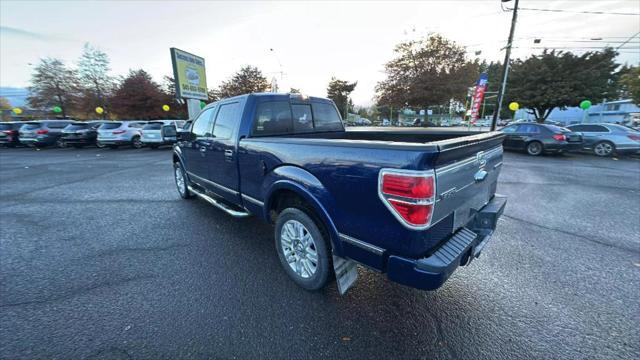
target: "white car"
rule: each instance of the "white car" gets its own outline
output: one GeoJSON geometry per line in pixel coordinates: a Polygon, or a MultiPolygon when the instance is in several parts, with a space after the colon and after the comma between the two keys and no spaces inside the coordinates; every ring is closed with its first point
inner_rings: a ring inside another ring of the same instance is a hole
{"type": "Polygon", "coordinates": [[[156,121],[149,121],[141,130],[141,140],[144,145],[154,149],[162,145],[167,145],[175,143],[177,141],[176,136],[177,129],[181,129],[185,125],[185,120],[158,120],[156,121]],[[169,130],[164,126],[170,126],[169,130]]]}

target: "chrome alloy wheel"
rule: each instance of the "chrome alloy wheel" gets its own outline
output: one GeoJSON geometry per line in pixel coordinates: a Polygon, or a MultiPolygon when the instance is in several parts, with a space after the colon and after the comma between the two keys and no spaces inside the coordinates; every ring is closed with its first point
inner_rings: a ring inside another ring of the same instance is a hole
{"type": "Polygon", "coordinates": [[[185,196],[186,192],[185,178],[181,168],[179,166],[175,166],[175,179],[177,188],[179,192],[182,196],[185,196]]]}
{"type": "Polygon", "coordinates": [[[595,146],[594,151],[598,156],[609,156],[613,151],[613,147],[610,143],[606,142],[601,142],[595,146]]]}
{"type": "Polygon", "coordinates": [[[318,255],[315,242],[311,234],[305,226],[300,222],[296,220],[289,220],[281,227],[281,245],[286,261],[297,275],[305,279],[312,277],[316,272],[318,264],[318,255]]]}

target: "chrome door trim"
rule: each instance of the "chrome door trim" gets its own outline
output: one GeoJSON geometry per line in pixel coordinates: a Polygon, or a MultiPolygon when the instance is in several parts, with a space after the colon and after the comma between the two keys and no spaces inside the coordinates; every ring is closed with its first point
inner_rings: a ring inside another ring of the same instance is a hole
{"type": "Polygon", "coordinates": [[[261,201],[249,196],[245,194],[241,194],[242,198],[252,203],[261,207],[265,206],[264,205],[264,202],[261,201]]]}
{"type": "Polygon", "coordinates": [[[358,247],[373,253],[377,255],[383,255],[385,249],[376,246],[368,243],[349,236],[341,233],[339,233],[339,237],[341,240],[358,247]]]}
{"type": "Polygon", "coordinates": [[[238,195],[239,193],[240,192],[231,189],[219,184],[209,180],[201,177],[191,172],[187,171],[187,174],[192,177],[196,179],[211,185],[215,187],[228,192],[234,195],[238,195]]]}

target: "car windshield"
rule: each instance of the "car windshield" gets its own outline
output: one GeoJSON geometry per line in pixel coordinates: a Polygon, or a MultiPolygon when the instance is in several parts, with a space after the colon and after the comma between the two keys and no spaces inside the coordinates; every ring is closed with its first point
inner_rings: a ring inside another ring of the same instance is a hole
{"type": "Polygon", "coordinates": [[[119,128],[122,124],[118,122],[112,122],[114,123],[109,122],[111,123],[106,123],[102,124],[99,128],[101,130],[109,130],[119,128]]]}
{"type": "Polygon", "coordinates": [[[159,130],[162,128],[163,124],[162,122],[153,122],[146,124],[143,128],[143,130],[159,130]]]}
{"type": "Polygon", "coordinates": [[[85,129],[89,127],[89,124],[83,123],[73,123],[75,124],[70,124],[65,127],[65,130],[81,130],[85,129]]]}

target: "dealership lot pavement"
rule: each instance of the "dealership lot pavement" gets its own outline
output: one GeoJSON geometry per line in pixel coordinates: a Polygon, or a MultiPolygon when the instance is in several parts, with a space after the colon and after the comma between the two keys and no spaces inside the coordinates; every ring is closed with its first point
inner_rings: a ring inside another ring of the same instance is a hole
{"type": "Polygon", "coordinates": [[[93,359],[190,358],[498,358],[640,358],[640,159],[601,159],[583,155],[532,157],[507,152],[498,190],[510,199],[496,235],[479,260],[457,271],[444,287],[434,292],[423,292],[392,283],[379,274],[361,268],[359,283],[344,297],[339,296],[334,284],[319,293],[308,293],[295,286],[281,269],[274,251],[272,229],[255,218],[234,219],[200,201],[181,201],[173,185],[169,150],[97,149],[0,149],[0,358],[89,358],[93,359]]]}

